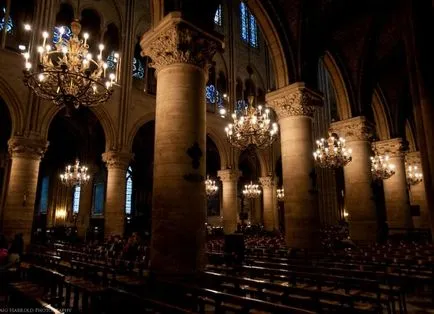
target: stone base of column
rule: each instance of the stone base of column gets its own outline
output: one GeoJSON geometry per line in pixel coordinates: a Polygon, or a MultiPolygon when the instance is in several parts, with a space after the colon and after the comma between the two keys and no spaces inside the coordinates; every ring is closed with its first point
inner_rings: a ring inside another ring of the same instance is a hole
{"type": "Polygon", "coordinates": [[[318,221],[317,219],[309,219],[297,218],[293,216],[287,217],[285,212],[285,241],[287,245],[291,248],[304,249],[318,249],[320,246],[320,233],[318,221]]]}
{"type": "Polygon", "coordinates": [[[349,231],[351,240],[357,244],[361,244],[361,245],[373,243],[377,241],[378,226],[376,221],[349,221],[349,231]]]}

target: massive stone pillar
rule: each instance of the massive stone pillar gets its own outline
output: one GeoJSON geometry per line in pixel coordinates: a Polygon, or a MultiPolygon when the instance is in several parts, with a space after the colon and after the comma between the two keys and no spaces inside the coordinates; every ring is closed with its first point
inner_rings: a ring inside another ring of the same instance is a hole
{"type": "Polygon", "coordinates": [[[152,58],[151,66],[156,68],[157,78],[155,142],[153,189],[151,260],[150,266],[153,273],[160,276],[184,277],[202,270],[205,265],[205,243],[206,201],[205,188],[206,116],[205,89],[207,78],[207,67],[216,50],[222,45],[221,41],[185,21],[179,12],[171,12],[163,19],[158,26],[143,35],[141,42],[143,54],[152,58]]]}
{"type": "Polygon", "coordinates": [[[3,232],[6,237],[11,238],[18,233],[22,233],[25,245],[30,244],[34,212],[40,161],[48,146],[48,142],[40,139],[32,139],[21,137],[12,137],[8,143],[12,163],[10,171],[10,176],[3,215],[3,232]]]}
{"type": "MultiPolygon", "coordinates": [[[[410,185],[410,205],[418,205],[420,210],[420,216],[413,216],[413,224],[415,228],[430,228],[430,217],[427,204],[425,185],[422,182],[414,185],[410,185]]],[[[422,165],[420,156],[420,152],[416,151],[417,152],[408,152],[405,157],[406,162],[406,166],[417,166],[420,172],[422,173],[422,165]]]]}
{"type": "Polygon", "coordinates": [[[77,228],[78,236],[82,239],[84,239],[89,226],[92,208],[93,193],[93,189],[92,180],[88,185],[82,185],[80,195],[80,205],[78,214],[77,219],[77,228]]]}
{"type": "Polygon", "coordinates": [[[374,142],[373,146],[380,155],[388,155],[390,163],[395,165],[395,174],[391,177],[389,179],[383,180],[383,184],[387,217],[388,228],[410,228],[413,226],[406,180],[406,173],[404,155],[405,146],[403,140],[398,138],[387,140],[374,142]]]}
{"type": "Polygon", "coordinates": [[[273,231],[275,227],[275,209],[276,207],[273,201],[273,193],[275,193],[274,180],[272,176],[268,176],[259,178],[259,182],[261,183],[263,194],[263,219],[264,229],[267,231],[273,231]]]}
{"type": "Polygon", "coordinates": [[[315,106],[321,104],[321,95],[309,89],[302,83],[295,83],[279,90],[268,93],[265,100],[276,112],[279,120],[280,128],[283,175],[283,183],[285,194],[285,239],[288,246],[294,248],[316,248],[319,243],[319,220],[317,202],[317,197],[314,184],[314,163],[312,155],[313,149],[312,126],[312,120],[315,106]]]}
{"type": "Polygon", "coordinates": [[[378,227],[376,209],[372,186],[371,162],[370,158],[372,154],[370,139],[372,132],[372,127],[368,122],[365,117],[357,117],[337,122],[331,124],[331,131],[346,139],[346,147],[352,150],[352,161],[344,167],[345,187],[345,200],[346,208],[349,214],[348,218],[349,222],[350,236],[355,241],[366,243],[377,241],[378,227]]]}
{"type": "Polygon", "coordinates": [[[112,235],[118,235],[123,236],[125,224],[125,208],[126,186],[126,172],[132,157],[132,154],[127,152],[122,152],[110,151],[102,154],[103,160],[106,164],[108,172],[107,173],[107,177],[106,200],[104,212],[104,231],[105,237],[112,235]]]}
{"type": "Polygon", "coordinates": [[[227,169],[218,171],[218,176],[222,182],[222,198],[223,226],[225,234],[230,234],[236,231],[237,227],[238,215],[238,209],[237,186],[238,180],[241,175],[241,172],[237,170],[227,169]]]}

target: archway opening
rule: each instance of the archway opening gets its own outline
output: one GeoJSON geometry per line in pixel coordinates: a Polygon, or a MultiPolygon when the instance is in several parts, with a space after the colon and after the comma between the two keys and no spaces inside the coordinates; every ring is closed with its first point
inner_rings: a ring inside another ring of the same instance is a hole
{"type": "Polygon", "coordinates": [[[50,229],[55,237],[65,236],[64,232],[69,232],[82,238],[103,238],[104,214],[107,171],[101,157],[105,149],[105,137],[103,129],[99,120],[88,108],[81,107],[68,118],[65,114],[65,109],[60,110],[50,124],[48,135],[49,146],[41,162],[35,206],[34,230],[37,239],[46,235],[45,228],[50,229]],[[64,172],[66,165],[73,165],[78,158],[80,165],[87,166],[90,179],[88,183],[79,187],[67,187],[60,181],[60,174],[64,172]]]}
{"type": "Polygon", "coordinates": [[[221,168],[220,154],[216,145],[212,139],[208,135],[206,141],[206,174],[209,175],[212,180],[216,181],[216,185],[220,188],[219,189],[216,195],[208,198],[207,203],[207,220],[209,224],[213,225],[217,225],[220,217],[221,200],[222,186],[217,179],[217,173],[221,168]]]}

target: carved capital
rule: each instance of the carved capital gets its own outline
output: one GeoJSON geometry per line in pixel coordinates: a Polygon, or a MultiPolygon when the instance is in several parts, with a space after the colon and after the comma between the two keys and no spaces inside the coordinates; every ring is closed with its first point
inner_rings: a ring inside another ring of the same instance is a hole
{"type": "Polygon", "coordinates": [[[18,157],[39,160],[43,157],[48,147],[49,142],[41,139],[37,139],[21,137],[16,136],[11,138],[8,142],[8,149],[9,153],[12,158],[18,157]]]}
{"type": "Polygon", "coordinates": [[[367,121],[365,117],[361,116],[353,118],[331,123],[329,131],[332,133],[336,133],[339,136],[345,138],[346,142],[355,141],[368,141],[372,138],[373,134],[373,128],[372,124],[367,121]]]}
{"type": "Polygon", "coordinates": [[[241,175],[241,172],[238,170],[228,169],[224,169],[226,170],[219,170],[217,174],[218,178],[219,177],[222,182],[237,182],[241,175]]]}
{"type": "Polygon", "coordinates": [[[260,177],[259,180],[260,183],[263,188],[272,188],[274,185],[275,181],[273,177],[274,176],[268,176],[264,177],[260,177]]]}
{"type": "Polygon", "coordinates": [[[157,72],[166,66],[177,63],[183,63],[195,65],[206,70],[216,52],[223,48],[223,42],[219,39],[201,30],[190,23],[182,19],[180,12],[171,12],[160,23],[157,27],[144,34],[140,43],[142,50],[142,55],[149,56],[152,60],[150,66],[156,68],[157,72]]]}
{"type": "Polygon", "coordinates": [[[414,151],[416,152],[407,152],[405,156],[405,160],[408,165],[412,165],[416,166],[421,169],[422,167],[420,152],[418,151],[414,151]]]}
{"type": "Polygon", "coordinates": [[[375,150],[381,155],[387,154],[390,157],[404,157],[404,152],[406,151],[407,147],[407,143],[401,138],[396,138],[392,139],[380,141],[377,141],[372,143],[372,149],[375,150]]]}
{"type": "Polygon", "coordinates": [[[110,151],[102,154],[102,158],[104,162],[105,162],[108,169],[114,169],[112,168],[125,170],[128,168],[129,164],[133,157],[133,154],[126,152],[110,151]]]}
{"type": "Polygon", "coordinates": [[[322,105],[323,99],[322,94],[307,88],[304,83],[298,82],[275,91],[270,92],[266,94],[266,101],[269,107],[273,109],[276,112],[279,119],[283,119],[292,116],[304,116],[313,117],[315,107],[322,105]]]}

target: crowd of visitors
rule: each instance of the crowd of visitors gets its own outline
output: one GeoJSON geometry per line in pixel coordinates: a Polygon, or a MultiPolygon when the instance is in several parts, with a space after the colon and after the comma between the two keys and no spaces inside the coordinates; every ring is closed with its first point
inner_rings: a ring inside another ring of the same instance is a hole
{"type": "Polygon", "coordinates": [[[21,233],[15,236],[11,243],[8,243],[4,235],[0,234],[0,269],[6,269],[18,263],[19,262],[24,250],[24,243],[23,238],[21,233]]]}

